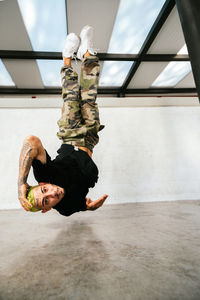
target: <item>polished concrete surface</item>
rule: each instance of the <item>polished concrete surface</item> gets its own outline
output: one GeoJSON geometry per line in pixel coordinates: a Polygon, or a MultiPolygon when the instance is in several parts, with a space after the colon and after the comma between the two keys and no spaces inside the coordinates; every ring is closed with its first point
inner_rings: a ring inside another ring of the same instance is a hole
{"type": "Polygon", "coordinates": [[[1,243],[0,262],[0,300],[28,299],[39,300],[43,299],[90,300],[117,300],[176,299],[185,300],[200,299],[200,201],[179,201],[177,202],[163,202],[132,204],[107,205],[94,212],[81,212],[67,218],[61,216],[54,211],[45,214],[37,213],[28,213],[22,210],[0,211],[0,239],[1,243]]]}

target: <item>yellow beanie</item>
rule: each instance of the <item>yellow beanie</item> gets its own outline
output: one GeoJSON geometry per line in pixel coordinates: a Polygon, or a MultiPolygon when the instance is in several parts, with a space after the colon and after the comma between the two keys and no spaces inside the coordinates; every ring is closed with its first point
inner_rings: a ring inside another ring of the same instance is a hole
{"type": "Polygon", "coordinates": [[[35,207],[35,201],[33,192],[33,188],[36,186],[33,186],[31,187],[27,190],[27,199],[32,205],[32,207],[29,206],[28,208],[29,208],[31,212],[36,212],[41,210],[35,207]]]}

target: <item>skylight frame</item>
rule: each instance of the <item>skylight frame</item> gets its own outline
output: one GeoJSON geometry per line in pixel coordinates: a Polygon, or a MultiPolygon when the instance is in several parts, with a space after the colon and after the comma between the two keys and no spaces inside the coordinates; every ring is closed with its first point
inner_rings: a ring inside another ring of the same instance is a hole
{"type": "MultiPolygon", "coordinates": [[[[124,94],[128,94],[130,95],[133,90],[133,94],[136,93],[145,94],[149,91],[156,90],[160,93],[168,93],[169,89],[170,91],[174,90],[171,88],[167,88],[161,89],[163,88],[150,89],[146,88],[137,90],[136,92],[136,89],[132,90],[127,88],[128,83],[127,86],[121,86],[120,88],[116,87],[111,88],[107,87],[103,88],[102,87],[99,89],[100,93],[105,94],[108,90],[108,93],[112,94],[116,91],[120,97],[126,95],[124,94]]],[[[55,59],[55,55],[58,59],[59,57],[57,56],[61,56],[61,52],[48,52],[52,54],[47,54],[47,52],[38,52],[36,56],[39,56],[36,58],[42,59],[40,58],[44,56],[51,55],[47,58],[54,59],[55,59]]],[[[16,53],[18,54],[15,56],[21,56],[22,59],[35,58],[34,56],[36,52],[30,51],[26,52],[30,52],[30,56],[26,54],[22,53],[24,51],[17,51],[21,54],[16,53]]],[[[12,93],[21,93],[19,92],[25,93],[29,91],[30,90],[32,94],[33,92],[37,90],[39,93],[40,89],[24,89],[16,88],[17,89],[12,89],[12,93]]],[[[145,53],[141,54],[140,53],[136,59],[139,63],[143,61],[149,61],[148,55],[146,50],[145,53]]],[[[176,94],[177,90],[181,93],[185,91],[189,93],[195,93],[195,89],[193,88],[183,88],[181,89],[175,89],[174,88],[176,94]]],[[[45,93],[44,94],[49,92],[55,94],[57,89],[59,94],[60,88],[56,89],[54,88],[47,88],[40,90],[45,93]]],[[[166,61],[170,58],[170,54],[168,55],[169,57],[167,57],[162,60],[162,56],[160,58],[158,53],[158,57],[152,58],[150,56],[150,61],[166,61]]],[[[2,93],[6,91],[5,93],[10,93],[11,89],[1,88],[0,93],[2,93]]],[[[10,57],[14,54],[9,53],[9,57],[5,57],[5,53],[3,57],[4,58],[18,58],[20,57],[10,57]]],[[[155,40],[156,36],[152,34],[151,40],[155,40]]],[[[183,58],[179,60],[188,60],[188,58],[183,58]]],[[[170,0],[165,2],[168,3],[168,4],[173,1],[170,0]]],[[[105,56],[105,60],[110,60],[105,56]]],[[[133,77],[134,73],[133,73],[129,75],[133,77]]],[[[120,59],[120,54],[118,52],[119,57],[119,61],[120,59]]],[[[128,56],[127,61],[130,60],[128,56]]],[[[103,56],[106,53],[102,53],[103,56]]],[[[118,60],[118,56],[116,59],[118,60]]],[[[104,60],[104,59],[100,59],[100,60],[104,60]]],[[[123,60],[125,61],[124,57],[123,60]]],[[[7,51],[10,52],[12,51],[7,51]]]]}

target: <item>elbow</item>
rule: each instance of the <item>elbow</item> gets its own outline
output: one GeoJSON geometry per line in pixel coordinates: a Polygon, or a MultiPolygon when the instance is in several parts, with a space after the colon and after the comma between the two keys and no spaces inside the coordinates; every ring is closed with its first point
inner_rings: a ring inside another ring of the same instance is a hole
{"type": "Polygon", "coordinates": [[[30,135],[26,137],[24,142],[28,142],[30,145],[34,146],[38,145],[39,142],[41,142],[39,138],[38,137],[33,135],[30,135]]]}
{"type": "Polygon", "coordinates": [[[38,154],[40,148],[41,142],[39,138],[33,135],[30,135],[26,137],[24,141],[24,146],[28,144],[32,152],[31,151],[31,156],[34,158],[36,158],[38,154]]]}

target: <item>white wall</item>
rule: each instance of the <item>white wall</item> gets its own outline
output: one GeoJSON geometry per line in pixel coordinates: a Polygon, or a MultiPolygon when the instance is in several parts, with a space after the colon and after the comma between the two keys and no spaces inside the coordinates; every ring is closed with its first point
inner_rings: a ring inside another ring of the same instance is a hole
{"type": "MultiPolygon", "coordinates": [[[[200,199],[200,106],[181,107],[100,107],[101,122],[107,126],[100,134],[100,143],[96,146],[93,158],[100,170],[100,179],[95,188],[90,192],[90,196],[94,198],[98,197],[105,193],[110,194],[107,203],[179,200],[200,199]]],[[[55,157],[57,148],[61,145],[56,136],[57,128],[56,122],[60,116],[60,108],[0,108],[0,145],[1,153],[0,176],[0,189],[1,193],[0,208],[20,208],[17,198],[18,159],[23,140],[28,134],[34,134],[41,138],[45,147],[51,156],[55,157]]],[[[31,177],[28,182],[32,185],[36,181],[31,177]]]]}

